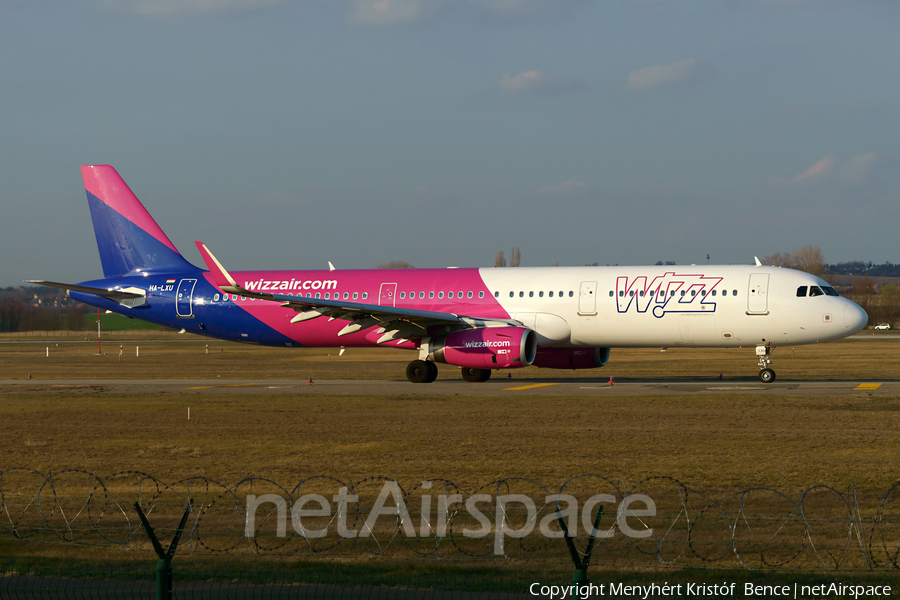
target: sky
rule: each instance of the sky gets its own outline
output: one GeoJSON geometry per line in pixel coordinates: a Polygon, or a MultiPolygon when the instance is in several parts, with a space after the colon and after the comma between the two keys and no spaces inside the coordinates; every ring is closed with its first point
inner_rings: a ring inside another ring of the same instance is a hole
{"type": "Polygon", "coordinates": [[[203,265],[192,241],[203,240],[228,269],[361,268],[400,259],[419,267],[492,266],[497,251],[520,247],[523,266],[688,263],[736,264],[810,244],[821,247],[826,261],[900,261],[900,2],[883,0],[0,0],[0,286],[18,285],[24,278],[78,282],[102,276],[79,164],[113,164],[187,260],[203,265]]]}

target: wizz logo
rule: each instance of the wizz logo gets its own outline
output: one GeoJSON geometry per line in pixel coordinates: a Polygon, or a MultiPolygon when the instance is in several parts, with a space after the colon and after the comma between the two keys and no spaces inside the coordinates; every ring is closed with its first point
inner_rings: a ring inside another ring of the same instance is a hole
{"type": "Polygon", "coordinates": [[[615,293],[618,313],[623,313],[635,307],[637,312],[644,313],[651,308],[653,316],[660,318],[668,312],[715,312],[716,304],[711,293],[721,281],[723,277],[679,274],[668,272],[649,281],[647,276],[640,276],[632,279],[622,276],[617,278],[615,293]]]}

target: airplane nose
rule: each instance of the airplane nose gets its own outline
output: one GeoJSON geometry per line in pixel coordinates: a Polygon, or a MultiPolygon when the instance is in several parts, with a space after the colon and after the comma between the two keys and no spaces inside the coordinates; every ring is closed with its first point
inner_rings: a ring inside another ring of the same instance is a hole
{"type": "Polygon", "coordinates": [[[844,319],[845,327],[855,333],[865,328],[868,323],[868,315],[861,307],[852,301],[848,301],[844,311],[844,319]]]}

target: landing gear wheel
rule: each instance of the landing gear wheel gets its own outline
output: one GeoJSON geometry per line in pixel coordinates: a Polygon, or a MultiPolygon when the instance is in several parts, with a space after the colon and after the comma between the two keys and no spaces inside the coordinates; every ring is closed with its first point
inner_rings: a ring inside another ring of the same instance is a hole
{"type": "Polygon", "coordinates": [[[776,377],[775,372],[769,368],[765,368],[760,371],[759,374],[760,381],[764,383],[770,383],[774,381],[776,377]]]}
{"type": "Polygon", "coordinates": [[[483,382],[488,380],[491,375],[491,371],[488,369],[466,368],[461,368],[463,380],[470,382],[483,382]]]}
{"type": "Polygon", "coordinates": [[[428,369],[428,379],[424,382],[429,383],[434,382],[438,376],[438,369],[435,363],[430,361],[425,361],[428,369]]]}
{"type": "Polygon", "coordinates": [[[437,370],[433,363],[427,361],[417,360],[413,360],[407,367],[406,374],[408,379],[413,383],[430,383],[436,378],[437,370]]]}

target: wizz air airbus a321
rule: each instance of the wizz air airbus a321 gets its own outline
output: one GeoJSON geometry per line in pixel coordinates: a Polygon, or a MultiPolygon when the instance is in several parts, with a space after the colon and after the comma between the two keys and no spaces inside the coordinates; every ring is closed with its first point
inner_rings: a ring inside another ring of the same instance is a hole
{"type": "Polygon", "coordinates": [[[418,350],[418,359],[409,363],[406,376],[415,384],[435,381],[440,363],[459,366],[466,381],[486,381],[494,370],[534,366],[558,369],[587,369],[605,366],[612,347],[755,347],[760,380],[767,383],[776,379],[768,358],[775,346],[811,344],[836,340],[858,332],[868,323],[863,308],[839,295],[825,280],[791,269],[760,266],[722,266],[572,267],[228,272],[202,243],[196,243],[208,270],[199,269],[184,259],[112,166],[82,166],[82,172],[105,278],[76,284],[30,281],[67,290],[71,298],[115,313],[224,340],[285,347],[385,347],[418,350]]]}

